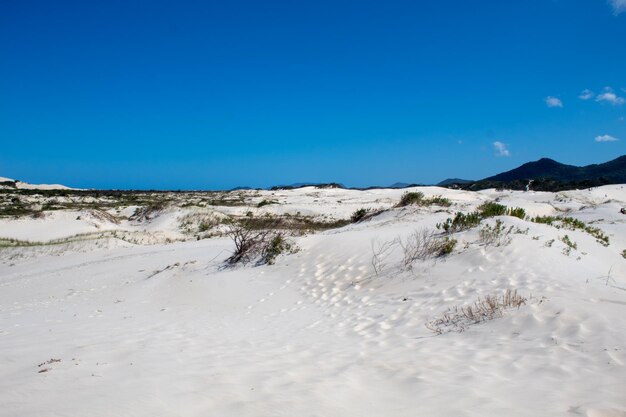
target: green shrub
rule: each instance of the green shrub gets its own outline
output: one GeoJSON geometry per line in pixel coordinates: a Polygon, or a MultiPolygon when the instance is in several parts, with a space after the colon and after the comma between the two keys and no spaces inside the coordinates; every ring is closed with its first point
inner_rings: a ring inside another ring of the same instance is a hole
{"type": "Polygon", "coordinates": [[[532,218],[531,221],[537,223],[542,224],[553,225],[554,222],[558,220],[558,218],[551,216],[539,216],[532,218]]]}
{"type": "Polygon", "coordinates": [[[436,205],[446,207],[450,207],[452,204],[450,200],[444,197],[440,196],[433,196],[433,197],[423,200],[421,201],[423,201],[422,205],[436,205]]]}
{"type": "Polygon", "coordinates": [[[512,231],[512,227],[507,231],[503,223],[499,218],[494,226],[488,224],[479,230],[479,238],[480,242],[486,245],[502,246],[510,243],[511,239],[509,236],[512,231]]]}
{"type": "Polygon", "coordinates": [[[415,205],[420,204],[424,197],[424,194],[421,192],[405,192],[402,196],[399,203],[397,205],[398,207],[402,207],[410,205],[415,205]]]}
{"type": "Polygon", "coordinates": [[[450,255],[453,251],[457,243],[457,240],[446,237],[443,241],[440,242],[439,251],[437,255],[439,257],[444,257],[450,255]]]}
{"type": "Polygon", "coordinates": [[[481,220],[481,216],[476,212],[465,214],[461,212],[457,212],[454,218],[448,218],[444,223],[440,223],[436,225],[437,229],[443,229],[447,233],[454,233],[460,231],[469,229],[478,225],[481,220]]]}
{"type": "Polygon", "coordinates": [[[294,246],[289,242],[285,238],[282,234],[275,234],[263,248],[261,256],[262,256],[262,263],[266,263],[270,265],[274,264],[277,257],[281,254],[287,252],[293,252],[294,246]]]}
{"type": "Polygon", "coordinates": [[[577,248],[577,244],[570,239],[568,235],[564,235],[560,240],[564,243],[570,248],[576,250],[577,248]]]}

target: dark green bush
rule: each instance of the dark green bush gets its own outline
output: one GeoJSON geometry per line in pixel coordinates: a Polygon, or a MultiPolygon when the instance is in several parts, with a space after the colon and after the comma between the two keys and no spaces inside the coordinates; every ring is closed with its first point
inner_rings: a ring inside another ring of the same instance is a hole
{"type": "Polygon", "coordinates": [[[367,214],[371,211],[370,209],[360,208],[359,207],[351,216],[351,221],[354,223],[358,222],[364,219],[367,214]]]}
{"type": "Polygon", "coordinates": [[[270,200],[267,200],[265,199],[263,200],[257,204],[257,208],[260,208],[264,206],[274,204],[278,204],[278,202],[270,200]]]}
{"type": "Polygon", "coordinates": [[[501,216],[506,215],[507,211],[507,207],[503,205],[493,202],[486,202],[478,207],[478,212],[482,218],[487,218],[497,216],[501,216]]]}
{"type": "Polygon", "coordinates": [[[509,208],[506,215],[516,217],[523,220],[525,219],[526,215],[525,209],[518,207],[514,208],[509,208]]]}

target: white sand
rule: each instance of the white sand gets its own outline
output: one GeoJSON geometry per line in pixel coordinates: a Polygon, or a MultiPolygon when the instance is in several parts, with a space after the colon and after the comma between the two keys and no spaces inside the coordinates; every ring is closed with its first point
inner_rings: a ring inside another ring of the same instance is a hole
{"type": "MultiPolygon", "coordinates": [[[[366,222],[296,239],[300,252],[279,257],[275,265],[220,268],[232,247],[230,240],[222,238],[148,246],[86,243],[0,251],[0,416],[214,416],[218,417],[275,416],[373,416],[578,416],[626,417],[626,260],[620,254],[626,247],[626,217],[618,212],[626,203],[626,187],[617,185],[555,194],[487,191],[475,193],[428,187],[418,189],[429,195],[444,195],[455,202],[449,213],[433,207],[396,209],[366,222]],[[371,245],[408,235],[412,230],[436,225],[457,210],[469,211],[482,202],[493,199],[526,209],[530,215],[566,213],[601,228],[611,239],[607,248],[582,231],[564,230],[503,216],[501,220],[529,233],[512,235],[512,243],[499,247],[480,245],[477,228],[454,236],[459,242],[454,254],[442,261],[418,261],[410,271],[399,268],[400,250],[391,253],[381,274],[373,274],[371,245]],[[468,327],[465,331],[436,335],[424,325],[451,307],[472,303],[480,296],[503,293],[508,288],[532,299],[518,310],[507,311],[503,317],[468,327]],[[567,234],[579,247],[564,255],[565,244],[558,239],[567,234]]],[[[261,198],[274,198],[282,204],[265,206],[260,211],[298,213],[344,219],[359,207],[388,208],[397,202],[404,190],[318,190],[311,188],[262,194],[261,198]]],[[[60,212],[41,220],[1,220],[0,237],[44,240],[97,230],[144,230],[172,234],[180,212],[169,212],[148,225],[114,224],[92,219],[76,220],[79,213],[60,212]]]]}
{"type": "MultiPolygon", "coordinates": [[[[0,177],[0,182],[15,182],[15,187],[19,189],[29,189],[34,190],[38,189],[43,190],[53,190],[62,189],[69,190],[74,189],[64,185],[58,184],[32,184],[9,178],[4,177],[0,177]]],[[[0,188],[8,188],[10,187],[1,186],[0,184],[0,188]]]]}

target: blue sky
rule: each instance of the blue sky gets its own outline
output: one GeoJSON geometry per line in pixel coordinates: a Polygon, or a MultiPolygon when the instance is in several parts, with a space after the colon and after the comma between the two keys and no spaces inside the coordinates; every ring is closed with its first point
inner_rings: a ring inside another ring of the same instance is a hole
{"type": "Polygon", "coordinates": [[[448,177],[482,178],[545,156],[576,165],[604,162],[626,153],[626,0],[428,1],[253,1],[100,1],[88,2],[8,0],[0,2],[0,175],[35,183],[56,182],[78,187],[186,189],[219,189],[242,185],[263,186],[309,181],[336,181],[351,186],[386,185],[396,182],[434,183],[448,177]]]}

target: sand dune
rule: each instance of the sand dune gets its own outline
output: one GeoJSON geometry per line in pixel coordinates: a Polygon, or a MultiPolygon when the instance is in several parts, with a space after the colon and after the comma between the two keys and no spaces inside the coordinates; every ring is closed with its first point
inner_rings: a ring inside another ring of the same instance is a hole
{"type": "MultiPolygon", "coordinates": [[[[40,219],[0,219],[0,237],[41,241],[103,231],[142,232],[147,244],[132,244],[109,236],[53,245],[0,249],[0,416],[403,416],[626,416],[626,258],[626,216],[618,212],[626,203],[626,187],[619,185],[588,190],[548,193],[487,190],[477,193],[430,187],[415,188],[429,196],[441,194],[452,201],[452,207],[419,207],[393,208],[405,190],[352,190],[307,188],[277,192],[263,191],[256,199],[272,198],[280,203],[261,207],[258,212],[304,214],[328,218],[347,218],[358,207],[390,210],[365,222],[293,238],[300,251],[278,257],[274,265],[223,267],[233,243],[225,237],[197,240],[185,239],[178,225],[189,209],[169,208],[149,223],[115,222],[82,212],[59,211],[40,219]],[[500,220],[510,232],[500,246],[483,244],[478,227],[452,235],[458,242],[451,256],[416,261],[409,269],[402,266],[402,249],[393,246],[376,271],[372,264],[373,247],[398,238],[405,239],[416,229],[431,229],[457,211],[467,212],[492,199],[511,207],[523,207],[528,215],[568,215],[600,229],[611,239],[607,247],[582,230],[569,230],[507,216],[484,220],[481,228],[500,220]],[[470,304],[488,295],[501,295],[509,288],[527,299],[526,304],[492,319],[438,334],[425,326],[449,310],[470,304]],[[577,245],[574,250],[562,240],[566,234],[577,245]],[[172,244],[153,237],[168,236],[172,244]]],[[[245,213],[246,207],[217,208],[224,213],[245,213]]]]}

